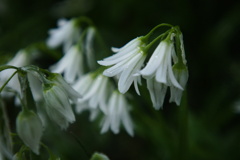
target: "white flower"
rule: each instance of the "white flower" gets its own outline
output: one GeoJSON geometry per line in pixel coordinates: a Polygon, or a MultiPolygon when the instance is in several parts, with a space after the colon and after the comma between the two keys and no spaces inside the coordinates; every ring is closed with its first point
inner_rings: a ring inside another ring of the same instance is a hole
{"type": "MultiPolygon", "coordinates": [[[[30,64],[31,59],[29,54],[24,50],[21,50],[17,52],[17,54],[5,65],[12,65],[17,67],[21,67],[30,64]]],[[[17,76],[16,75],[8,82],[7,86],[15,91],[20,94],[21,92],[20,88],[20,84],[17,76]]],[[[0,73],[0,81],[1,87],[2,85],[2,84],[6,82],[13,74],[16,70],[14,69],[8,69],[1,72],[0,73]]],[[[9,96],[9,94],[5,92],[4,93],[5,96],[9,96]]]]}
{"type": "Polygon", "coordinates": [[[64,19],[60,19],[58,22],[58,28],[54,29],[51,29],[49,32],[50,36],[47,41],[47,45],[52,48],[55,48],[61,46],[59,45],[63,45],[64,52],[65,51],[66,51],[75,43],[76,43],[79,38],[80,34],[80,30],[76,24],[75,20],[74,19],[66,21],[68,20],[64,19]]]}
{"type": "MultiPolygon", "coordinates": [[[[181,66],[182,67],[173,66],[173,71],[174,75],[176,78],[176,79],[183,88],[185,88],[186,84],[188,80],[188,71],[187,67],[181,66]]],[[[170,86],[171,96],[169,101],[171,102],[175,102],[178,105],[180,105],[182,94],[183,90],[180,89],[175,87],[176,86],[170,86]]]]}
{"type": "Polygon", "coordinates": [[[41,121],[39,117],[32,111],[28,110],[24,110],[20,112],[17,118],[17,124],[16,129],[17,127],[17,132],[19,136],[25,144],[27,146],[31,149],[34,153],[39,154],[39,148],[40,140],[42,135],[43,129],[41,121]]]}
{"type": "Polygon", "coordinates": [[[144,68],[140,71],[141,75],[147,79],[155,77],[157,82],[162,83],[169,86],[173,86],[179,89],[183,90],[183,87],[179,84],[174,75],[172,68],[172,55],[173,55],[175,51],[173,42],[171,40],[171,42],[164,40],[166,41],[161,41],[160,43],[155,50],[147,64],[144,68]]]}
{"type": "MultiPolygon", "coordinates": [[[[143,37],[139,37],[134,39],[127,44],[121,48],[113,48],[112,50],[117,53],[116,54],[105,59],[101,61],[98,61],[99,64],[105,66],[111,66],[110,68],[106,69],[103,73],[105,76],[112,77],[117,75],[119,78],[118,84],[118,88],[121,93],[126,93],[130,87],[133,82],[137,84],[139,79],[137,76],[133,76],[137,73],[138,73],[142,66],[146,57],[146,55],[141,48],[145,46],[145,42],[144,44],[141,39],[143,37]]],[[[140,94],[137,87],[139,86],[135,85],[135,89],[138,94],[140,94]]]]}
{"type": "Polygon", "coordinates": [[[87,62],[90,69],[94,69],[96,65],[95,63],[96,63],[94,56],[94,45],[93,47],[94,35],[97,33],[95,33],[96,31],[94,27],[88,27],[87,29],[85,46],[86,56],[87,62]]]}
{"type": "MultiPolygon", "coordinates": [[[[106,112],[106,102],[109,95],[112,87],[110,81],[109,83],[109,78],[103,75],[99,74],[100,75],[95,75],[94,73],[90,73],[79,79],[79,80],[75,85],[74,83],[73,88],[77,91],[83,96],[82,98],[78,100],[78,106],[76,106],[82,108],[85,101],[90,108],[91,109],[97,109],[98,105],[101,110],[101,111],[106,112]]],[[[80,110],[82,109],[77,109],[80,110]]]]}
{"type": "Polygon", "coordinates": [[[117,91],[113,92],[109,100],[108,104],[108,108],[107,113],[104,118],[102,124],[102,128],[101,132],[104,133],[108,131],[110,128],[115,134],[119,133],[120,124],[122,123],[129,135],[133,136],[134,135],[133,130],[133,124],[128,112],[129,108],[130,107],[125,98],[125,96],[117,91]]]}
{"type": "MultiPolygon", "coordinates": [[[[69,91],[65,89],[65,88],[58,84],[53,84],[55,83],[51,84],[43,84],[43,96],[47,105],[46,108],[47,113],[51,119],[57,123],[62,129],[66,129],[68,127],[69,123],[73,123],[75,121],[75,117],[70,104],[69,97],[73,95],[69,95],[69,91]]],[[[71,97],[71,99],[76,99],[77,97],[73,96],[75,97],[71,97]]]]}
{"type": "Polygon", "coordinates": [[[82,75],[83,71],[82,72],[83,64],[83,57],[82,52],[78,46],[77,45],[73,46],[72,46],[62,58],[61,60],[54,65],[50,67],[51,72],[62,73],[64,74],[64,77],[68,83],[73,83],[76,79],[82,75]]]}
{"type": "Polygon", "coordinates": [[[162,108],[165,96],[167,90],[167,86],[165,84],[157,82],[155,79],[156,78],[150,78],[152,79],[147,79],[147,87],[149,91],[150,95],[153,105],[154,108],[158,110],[158,109],[162,108]]]}

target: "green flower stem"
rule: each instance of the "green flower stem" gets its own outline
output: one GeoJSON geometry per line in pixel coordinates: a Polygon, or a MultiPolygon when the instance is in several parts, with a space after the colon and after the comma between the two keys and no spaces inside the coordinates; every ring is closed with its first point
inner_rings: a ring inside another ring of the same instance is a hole
{"type": "Polygon", "coordinates": [[[152,41],[144,48],[145,52],[147,52],[151,47],[154,43],[161,39],[168,34],[169,34],[170,31],[166,31],[166,32],[162,34],[157,37],[152,41]]]}
{"type": "Polygon", "coordinates": [[[0,89],[0,94],[4,88],[12,78],[18,71],[15,71],[9,78],[3,85],[0,89]]]}
{"type": "Polygon", "coordinates": [[[179,110],[179,160],[187,160],[188,158],[188,107],[187,98],[187,94],[186,89],[183,93],[182,101],[179,107],[180,107],[179,110]]]}
{"type": "Polygon", "coordinates": [[[93,26],[94,24],[91,19],[87,18],[89,17],[82,16],[78,18],[74,18],[75,23],[76,25],[80,25],[80,26],[84,23],[90,26],[93,26]]]}
{"type": "Polygon", "coordinates": [[[148,39],[155,30],[159,28],[164,26],[171,27],[172,29],[173,26],[169,24],[163,23],[161,24],[160,24],[156,26],[145,36],[143,37],[147,39],[148,39]]]}
{"type": "Polygon", "coordinates": [[[13,66],[9,65],[3,65],[5,66],[0,66],[0,72],[7,69],[14,69],[18,70],[18,67],[13,66]]]}

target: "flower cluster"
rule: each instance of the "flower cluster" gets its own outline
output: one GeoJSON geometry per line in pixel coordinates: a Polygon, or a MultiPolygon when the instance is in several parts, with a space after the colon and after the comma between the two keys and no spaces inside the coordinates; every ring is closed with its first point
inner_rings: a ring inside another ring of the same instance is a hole
{"type": "Polygon", "coordinates": [[[133,82],[137,93],[140,94],[137,85],[139,83],[141,84],[141,76],[147,81],[147,85],[154,108],[158,109],[162,107],[167,89],[169,86],[171,93],[170,102],[174,102],[178,105],[180,105],[182,94],[188,79],[188,71],[186,63],[185,54],[182,35],[178,27],[174,27],[172,26],[170,30],[159,36],[150,43],[147,43],[149,37],[154,30],[145,36],[142,36],[134,39],[121,48],[112,48],[114,55],[106,58],[101,61],[98,61],[99,64],[105,66],[110,66],[102,73],[106,76],[111,77],[116,76],[118,79],[118,88],[121,93],[125,93],[130,87],[133,82]],[[158,41],[160,39],[160,42],[150,57],[148,61],[144,67],[143,66],[148,53],[149,48],[158,41]]]}
{"type": "Polygon", "coordinates": [[[119,133],[119,130],[121,122],[126,130],[129,134],[129,135],[133,136],[133,127],[132,122],[130,116],[128,112],[130,105],[128,104],[125,96],[117,91],[114,91],[114,87],[108,77],[102,75],[101,70],[100,71],[92,72],[85,75],[73,86],[74,89],[84,96],[78,100],[76,107],[76,112],[80,113],[85,110],[89,110],[91,114],[90,116],[90,120],[94,120],[100,113],[103,113],[102,128],[102,133],[105,133],[110,128],[115,134],[119,133]]]}
{"type": "MultiPolygon", "coordinates": [[[[114,87],[107,76],[106,72],[102,73],[102,69],[94,71],[97,63],[94,60],[94,39],[96,35],[96,30],[93,25],[89,24],[84,28],[81,24],[86,21],[82,19],[72,19],[68,21],[59,20],[59,25],[57,29],[50,30],[50,36],[47,42],[48,46],[52,48],[56,48],[62,45],[64,54],[62,58],[55,64],[49,68],[53,72],[63,74],[64,78],[82,97],[76,101],[76,112],[80,113],[85,110],[90,111],[90,120],[94,120],[102,113],[104,121],[103,124],[104,128],[103,132],[107,131],[109,128],[115,133],[119,133],[120,124],[121,120],[129,135],[133,135],[132,123],[127,108],[130,108],[124,96],[116,96],[121,98],[117,101],[113,101],[111,97],[114,90],[114,87]],[[110,119],[114,116],[112,108],[116,106],[117,107],[116,111],[118,116],[117,121],[113,121],[110,126],[106,125],[110,119]],[[119,105],[120,101],[124,101],[124,105],[119,105]],[[79,37],[71,36],[74,32],[79,37]],[[86,68],[90,69],[90,73],[85,71],[86,68]],[[125,116],[129,119],[124,120],[125,116]],[[87,63],[87,67],[83,66],[87,63]],[[79,32],[75,31],[79,30],[79,32]]],[[[137,84],[140,82],[138,77],[121,76],[126,74],[130,75],[134,72],[125,73],[129,71],[124,69],[127,65],[134,68],[134,71],[139,71],[146,56],[140,49],[135,49],[131,56],[127,55],[124,48],[120,49],[115,49],[117,53],[123,50],[122,54],[126,63],[117,64],[118,62],[113,60],[117,57],[110,58],[108,63],[115,64],[122,67],[121,69],[115,72],[114,67],[107,73],[114,72],[111,74],[118,75],[121,77],[121,81],[119,82],[119,86],[122,86],[124,94],[129,89],[130,85],[134,82],[136,89],[139,93],[137,84]]],[[[144,45],[144,43],[140,44],[138,40],[134,40],[129,46],[130,49],[140,45],[144,45]]],[[[51,96],[45,95],[47,93],[44,88],[45,99],[51,96]]],[[[69,119],[68,122],[71,123],[74,119],[69,119]]]]}
{"type": "Polygon", "coordinates": [[[86,57],[86,61],[88,65],[91,69],[95,68],[95,64],[93,51],[93,47],[94,39],[96,32],[95,28],[89,24],[88,27],[82,27],[83,20],[75,18],[68,20],[60,19],[58,23],[58,28],[49,30],[50,36],[47,41],[47,45],[52,48],[56,48],[63,45],[63,57],[55,64],[50,67],[50,70],[53,72],[62,74],[67,82],[73,84],[79,78],[83,75],[84,61],[84,57],[86,57]]]}
{"type": "MultiPolygon", "coordinates": [[[[47,122],[48,118],[43,118],[46,116],[63,129],[67,129],[68,126],[76,120],[73,106],[78,114],[85,110],[90,111],[90,120],[94,120],[99,116],[101,119],[101,134],[110,130],[115,134],[120,133],[120,128],[122,125],[130,136],[134,136],[134,126],[129,113],[131,106],[125,95],[133,84],[137,94],[140,95],[139,85],[142,85],[142,78],[146,83],[154,109],[158,109],[162,108],[168,88],[170,89],[170,101],[180,105],[183,92],[186,86],[188,79],[188,70],[183,41],[183,35],[178,27],[164,24],[156,27],[146,35],[135,38],[121,48],[111,48],[115,55],[96,61],[102,66],[97,70],[94,55],[94,39],[96,35],[96,29],[92,24],[82,19],[77,19],[65,20],[61,19],[58,23],[58,28],[49,31],[50,36],[47,41],[48,47],[53,48],[63,47],[63,55],[61,59],[53,65],[49,66],[53,73],[35,66],[25,66],[31,62],[25,50],[19,51],[15,57],[4,66],[0,66],[0,77],[1,91],[7,86],[19,94],[20,103],[22,104],[22,110],[18,115],[16,128],[19,136],[25,145],[31,149],[34,153],[39,154],[40,143],[44,128],[47,122]],[[150,36],[152,36],[156,29],[163,26],[171,27],[166,32],[156,37],[150,41],[150,36]],[[42,105],[36,105],[40,100],[42,105]],[[114,77],[113,81],[108,77],[114,77]],[[43,116],[41,110],[45,113],[43,116]],[[87,24],[82,25],[83,22],[87,24]],[[18,75],[18,78],[14,75],[18,75]]],[[[15,157],[19,156],[17,153],[15,157]]]]}
{"type": "MultiPolygon", "coordinates": [[[[49,118],[63,129],[66,129],[69,125],[75,121],[75,116],[73,112],[71,104],[77,101],[81,96],[64,80],[60,74],[55,73],[51,73],[47,71],[34,66],[15,67],[15,66],[8,65],[0,68],[0,71],[9,69],[14,70],[18,76],[19,86],[20,87],[16,90],[20,90],[20,96],[19,96],[22,107],[22,111],[18,114],[17,118],[17,122],[16,126],[18,135],[22,139],[23,143],[31,149],[34,153],[39,154],[40,141],[43,133],[44,123],[46,121],[38,110],[44,109],[44,112],[48,114],[49,118]],[[36,101],[33,97],[34,92],[32,92],[34,89],[34,85],[30,85],[30,80],[34,75],[35,79],[42,83],[42,89],[37,92],[42,91],[42,99],[44,106],[36,106],[36,101]]],[[[1,88],[2,91],[5,85],[4,84],[1,88]]],[[[9,80],[15,77],[11,76],[9,80]]]]}

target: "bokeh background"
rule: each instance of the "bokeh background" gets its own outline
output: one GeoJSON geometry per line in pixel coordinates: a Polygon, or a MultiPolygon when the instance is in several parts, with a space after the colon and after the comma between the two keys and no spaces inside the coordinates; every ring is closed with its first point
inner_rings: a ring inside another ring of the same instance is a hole
{"type": "MultiPolygon", "coordinates": [[[[135,37],[146,34],[155,26],[161,23],[169,23],[175,25],[179,25],[183,33],[186,53],[190,75],[187,87],[188,111],[188,126],[187,139],[188,148],[186,152],[188,159],[201,160],[240,160],[240,48],[239,44],[240,30],[240,1],[234,0],[223,1],[211,0],[150,0],[146,1],[140,0],[25,0],[0,0],[0,61],[2,65],[20,49],[34,43],[43,42],[48,38],[48,29],[56,27],[57,19],[84,16],[89,17],[97,27],[109,49],[113,46],[120,47],[135,37]]],[[[163,160],[178,159],[180,150],[178,136],[181,129],[179,122],[179,108],[174,104],[168,104],[169,95],[167,95],[163,110],[156,111],[152,108],[147,90],[141,87],[142,97],[137,96],[134,92],[130,101],[133,105],[131,112],[135,125],[135,137],[131,137],[122,129],[120,134],[115,135],[110,132],[100,135],[99,121],[89,122],[89,113],[85,112],[77,116],[77,122],[71,125],[67,131],[62,131],[57,127],[50,124],[44,135],[43,140],[54,152],[65,160],[87,160],[94,151],[104,152],[112,160],[163,160]]],[[[10,122],[14,126],[15,121],[14,116],[18,113],[17,109],[10,113],[10,122]]],[[[45,56],[51,60],[39,62],[40,67],[45,67],[55,60],[45,56]]]]}

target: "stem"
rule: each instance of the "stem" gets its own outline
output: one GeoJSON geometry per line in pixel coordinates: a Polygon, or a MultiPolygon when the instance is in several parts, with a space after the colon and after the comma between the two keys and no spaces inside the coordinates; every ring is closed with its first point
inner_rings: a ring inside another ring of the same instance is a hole
{"type": "Polygon", "coordinates": [[[3,85],[0,89],[0,94],[4,88],[12,78],[18,71],[15,71],[9,78],[3,85]]]}
{"type": "Polygon", "coordinates": [[[162,34],[157,37],[147,45],[147,46],[143,49],[147,52],[154,43],[163,37],[170,32],[167,32],[169,31],[166,32],[162,34]]]}
{"type": "Polygon", "coordinates": [[[161,24],[160,24],[156,26],[145,36],[143,37],[146,39],[148,39],[153,32],[160,27],[167,26],[167,27],[171,27],[172,29],[173,26],[169,24],[163,23],[161,24]]]}
{"type": "Polygon", "coordinates": [[[0,66],[0,72],[6,69],[14,69],[18,70],[18,67],[17,67],[10,65],[3,65],[5,66],[0,66]]]}
{"type": "Polygon", "coordinates": [[[185,90],[183,93],[182,101],[180,105],[179,112],[179,127],[180,131],[179,136],[179,160],[187,160],[188,158],[188,110],[187,97],[187,93],[185,90]]]}

